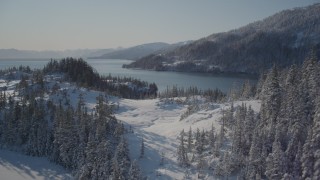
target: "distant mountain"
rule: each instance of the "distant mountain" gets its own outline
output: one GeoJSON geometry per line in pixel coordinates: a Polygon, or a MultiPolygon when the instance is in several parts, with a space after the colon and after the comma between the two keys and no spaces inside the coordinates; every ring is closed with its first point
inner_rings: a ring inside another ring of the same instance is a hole
{"type": "Polygon", "coordinates": [[[103,49],[81,49],[58,51],[39,51],[29,50],[7,49],[0,49],[0,59],[15,59],[22,58],[20,59],[41,58],[59,58],[72,57],[77,58],[102,59],[124,59],[135,60],[150,54],[155,53],[159,54],[167,52],[172,50],[183,45],[184,45],[189,43],[193,41],[184,41],[186,42],[181,42],[173,44],[164,43],[160,42],[144,44],[128,48],[103,49]]]}
{"type": "Polygon", "coordinates": [[[78,49],[74,50],[54,51],[37,51],[27,50],[7,49],[0,49],[0,59],[5,59],[24,58],[54,58],[73,57],[81,57],[85,58],[91,56],[100,56],[106,53],[109,53],[115,50],[113,49],[78,49]]]}
{"type": "Polygon", "coordinates": [[[101,56],[92,57],[92,58],[105,59],[126,59],[135,60],[147,55],[151,54],[160,50],[166,48],[170,46],[170,44],[159,42],[155,42],[157,43],[150,43],[136,46],[124,49],[118,50],[104,54],[101,56]]]}
{"type": "Polygon", "coordinates": [[[241,28],[226,32],[214,34],[183,46],[178,47],[165,53],[157,53],[141,58],[135,62],[123,67],[132,68],[137,68],[159,70],[188,71],[209,72],[235,72],[258,73],[270,67],[274,64],[284,67],[294,63],[300,64],[312,48],[320,55],[320,4],[315,4],[307,7],[291,9],[280,12],[263,20],[252,23],[241,28]]]}

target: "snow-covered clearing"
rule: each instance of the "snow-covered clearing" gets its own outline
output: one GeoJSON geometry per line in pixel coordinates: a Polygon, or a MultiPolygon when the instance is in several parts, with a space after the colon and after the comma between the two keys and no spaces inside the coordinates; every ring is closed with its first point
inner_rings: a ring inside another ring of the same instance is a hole
{"type": "Polygon", "coordinates": [[[14,152],[5,150],[0,150],[0,179],[7,180],[37,180],[62,179],[60,180],[72,179],[71,175],[62,167],[50,162],[46,158],[40,157],[34,157],[23,155],[19,153],[14,152]]]}
{"type": "MultiPolygon", "coordinates": [[[[139,162],[144,175],[145,175],[150,179],[182,179],[184,175],[184,169],[178,166],[176,153],[178,144],[177,137],[183,128],[187,132],[191,126],[194,132],[197,128],[207,130],[211,129],[212,125],[214,126],[216,130],[219,130],[221,124],[220,119],[222,115],[221,111],[230,108],[230,104],[215,104],[197,112],[182,120],[180,120],[180,115],[186,111],[187,106],[174,103],[166,103],[162,102],[158,99],[148,100],[133,100],[123,99],[119,101],[120,108],[116,113],[117,119],[121,120],[129,127],[131,126],[134,133],[129,133],[127,136],[129,143],[132,159],[137,159],[139,162]],[[143,138],[145,143],[145,154],[143,158],[139,158],[140,154],[141,138],[143,138]],[[160,166],[161,155],[164,155],[165,159],[164,164],[160,166]]],[[[257,112],[260,108],[260,101],[239,101],[234,103],[235,107],[244,103],[252,106],[253,110],[257,112]]],[[[191,178],[196,179],[196,173],[192,172],[191,178]]]]}

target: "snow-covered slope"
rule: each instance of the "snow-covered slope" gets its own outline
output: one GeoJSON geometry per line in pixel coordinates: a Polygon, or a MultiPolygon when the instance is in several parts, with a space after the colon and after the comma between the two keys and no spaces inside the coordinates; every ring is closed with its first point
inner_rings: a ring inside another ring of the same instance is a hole
{"type": "MultiPolygon", "coordinates": [[[[178,103],[186,100],[184,99],[173,101],[167,101],[159,99],[137,100],[124,99],[108,96],[109,103],[114,104],[117,109],[115,113],[116,118],[124,123],[129,131],[126,135],[129,143],[131,160],[137,159],[143,172],[143,176],[147,176],[150,179],[182,179],[185,174],[185,168],[181,168],[178,164],[177,159],[178,136],[183,129],[187,132],[191,126],[193,132],[198,128],[201,130],[209,131],[213,125],[218,132],[222,123],[220,120],[222,116],[222,111],[230,108],[231,104],[227,103],[218,104],[214,103],[205,103],[200,97],[199,102],[199,109],[185,118],[181,119],[181,115],[187,111],[188,106],[183,103],[178,103]],[[145,148],[144,158],[140,158],[141,139],[144,138],[145,148]],[[164,163],[160,163],[164,158],[164,163]]],[[[50,163],[44,158],[30,157],[7,151],[0,151],[0,179],[2,179],[2,174],[6,175],[6,179],[47,179],[52,177],[52,179],[71,178],[65,171],[60,171],[61,167],[55,165],[50,163]]],[[[66,82],[59,83],[59,74],[52,76],[44,76],[47,83],[47,89],[52,89],[56,82],[59,84],[57,92],[53,91],[45,95],[45,99],[50,100],[57,103],[61,100],[63,104],[69,103],[76,109],[78,98],[81,94],[89,111],[94,110],[95,106],[96,98],[101,92],[76,87],[74,84],[66,82]]],[[[10,81],[0,80],[0,88],[4,88],[8,94],[13,94],[15,87],[19,82],[19,80],[10,81]]],[[[235,108],[243,103],[252,108],[257,113],[260,109],[260,101],[254,100],[249,101],[238,101],[233,103],[235,108]]],[[[190,177],[194,180],[197,176],[197,172],[191,168],[190,177]]],[[[212,172],[207,171],[207,179],[212,179],[212,172]]],[[[214,160],[208,159],[210,162],[214,160]]]]}
{"type": "Polygon", "coordinates": [[[59,179],[63,180],[72,179],[70,173],[66,171],[63,167],[57,165],[50,162],[45,158],[38,157],[34,157],[23,155],[18,153],[5,150],[0,150],[0,179],[7,180],[48,180],[59,179]]]}
{"type": "MultiPolygon", "coordinates": [[[[129,142],[130,150],[132,159],[137,159],[140,165],[144,175],[151,179],[182,179],[185,173],[185,169],[178,166],[176,153],[177,151],[178,142],[177,137],[182,130],[188,131],[190,127],[195,131],[197,128],[207,130],[211,129],[212,125],[218,130],[221,124],[220,119],[222,115],[221,111],[230,108],[230,104],[213,104],[207,108],[199,111],[180,121],[180,116],[187,110],[187,106],[174,103],[165,103],[158,99],[148,100],[133,100],[123,99],[119,101],[120,108],[116,114],[116,118],[126,123],[129,127],[131,126],[133,133],[127,135],[129,142]],[[143,158],[139,158],[140,154],[141,139],[144,138],[145,146],[145,154],[143,158]],[[161,157],[163,154],[165,158],[164,164],[160,166],[161,157]]],[[[254,111],[259,111],[261,102],[253,100],[254,101],[239,101],[234,103],[235,107],[245,102],[247,106],[251,105],[254,111]]],[[[192,179],[196,178],[196,172],[193,172],[191,176],[192,179]]],[[[213,177],[209,174],[207,176],[209,179],[213,177]]]]}

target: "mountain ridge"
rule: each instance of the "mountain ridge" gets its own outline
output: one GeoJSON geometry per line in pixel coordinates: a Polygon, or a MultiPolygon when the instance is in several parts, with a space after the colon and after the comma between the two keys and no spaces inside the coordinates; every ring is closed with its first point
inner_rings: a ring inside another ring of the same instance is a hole
{"type": "Polygon", "coordinates": [[[54,58],[75,57],[79,57],[96,56],[109,52],[116,50],[114,49],[81,49],[57,51],[51,50],[35,51],[37,50],[21,50],[13,48],[8,48],[10,49],[0,49],[0,59],[20,59],[37,58],[54,58]]]}
{"type": "Polygon", "coordinates": [[[92,57],[90,58],[99,59],[121,59],[136,60],[148,55],[155,53],[159,54],[164,53],[188,43],[193,42],[191,41],[183,41],[185,42],[180,42],[171,44],[162,42],[156,42],[143,44],[119,50],[104,54],[104,55],[96,57],[92,57]]]}
{"type": "Polygon", "coordinates": [[[263,72],[274,64],[284,67],[293,64],[301,64],[303,59],[308,55],[311,49],[315,49],[317,54],[320,54],[320,3],[301,8],[296,8],[279,12],[262,20],[254,22],[242,27],[227,32],[215,33],[165,53],[146,56],[124,67],[131,68],[137,68],[153,70],[176,71],[213,72],[232,72],[257,73],[263,72]]]}
{"type": "Polygon", "coordinates": [[[34,50],[21,50],[13,48],[4,49],[0,49],[0,59],[19,59],[42,58],[58,58],[73,57],[77,58],[100,59],[124,59],[135,60],[150,54],[155,53],[163,53],[169,51],[186,44],[187,44],[193,41],[185,41],[171,44],[162,42],[156,42],[143,44],[130,47],[126,48],[120,48],[98,49],[82,49],[64,50],[60,51],[56,50],[44,50],[40,51],[34,50]]]}

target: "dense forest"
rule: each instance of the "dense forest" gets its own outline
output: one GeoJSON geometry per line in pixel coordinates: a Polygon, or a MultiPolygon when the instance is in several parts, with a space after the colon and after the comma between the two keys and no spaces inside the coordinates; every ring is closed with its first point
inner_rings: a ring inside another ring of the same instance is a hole
{"type": "Polygon", "coordinates": [[[237,173],[239,179],[320,179],[320,93],[320,64],[315,54],[306,59],[301,67],[294,65],[287,69],[280,70],[278,67],[274,66],[268,73],[263,76],[258,84],[256,96],[261,100],[261,108],[260,113],[255,114],[252,109],[245,104],[235,109],[233,106],[224,112],[221,129],[217,133],[215,129],[205,132],[198,129],[194,132],[191,128],[188,132],[182,131],[179,137],[179,146],[177,150],[178,161],[182,167],[191,168],[196,168],[199,172],[206,170],[211,169],[217,177],[226,178],[237,173]],[[219,158],[218,163],[214,164],[208,164],[203,158],[219,158]]]}

